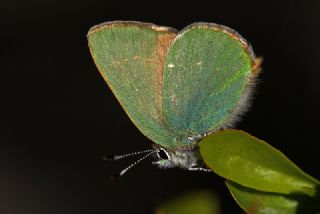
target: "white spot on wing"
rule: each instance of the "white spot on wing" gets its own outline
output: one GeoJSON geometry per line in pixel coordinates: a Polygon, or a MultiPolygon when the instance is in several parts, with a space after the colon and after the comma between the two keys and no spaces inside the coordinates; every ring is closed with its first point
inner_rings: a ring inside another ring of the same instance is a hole
{"type": "Polygon", "coordinates": [[[170,68],[174,68],[175,66],[176,65],[169,63],[171,64],[168,64],[169,69],[170,68]]]}

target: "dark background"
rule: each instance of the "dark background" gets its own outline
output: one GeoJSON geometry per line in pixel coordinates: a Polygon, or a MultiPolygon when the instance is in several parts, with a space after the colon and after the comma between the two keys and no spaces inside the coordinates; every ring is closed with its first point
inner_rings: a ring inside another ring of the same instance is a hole
{"type": "Polygon", "coordinates": [[[179,170],[159,170],[153,167],[150,159],[136,167],[125,176],[115,181],[109,181],[108,176],[128,165],[133,160],[125,160],[117,162],[105,162],[100,159],[104,154],[125,153],[149,148],[150,142],[132,124],[103,81],[93,63],[87,47],[86,34],[90,27],[101,22],[115,20],[133,20],[151,22],[180,29],[195,21],[202,21],[220,23],[235,29],[252,44],[256,54],[264,57],[263,69],[253,106],[240,123],[238,127],[268,142],[283,152],[300,167],[315,177],[320,178],[319,162],[320,158],[319,152],[320,86],[320,5],[319,1],[258,1],[254,2],[240,1],[181,2],[165,1],[96,1],[33,0],[29,1],[13,1],[0,3],[0,75],[0,214],[54,214],[151,213],[157,205],[177,195],[196,189],[210,189],[219,195],[224,213],[242,213],[240,209],[232,199],[223,183],[223,179],[217,175],[179,170]]]}

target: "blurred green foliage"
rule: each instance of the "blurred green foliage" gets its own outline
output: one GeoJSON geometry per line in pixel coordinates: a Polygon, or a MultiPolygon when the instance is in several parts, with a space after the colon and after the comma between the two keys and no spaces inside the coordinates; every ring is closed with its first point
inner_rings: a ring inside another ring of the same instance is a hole
{"type": "Polygon", "coordinates": [[[155,214],[218,214],[222,213],[220,211],[219,202],[216,196],[212,193],[208,191],[195,191],[193,192],[187,193],[178,197],[175,198],[167,202],[162,205],[156,210],[155,214]]]}

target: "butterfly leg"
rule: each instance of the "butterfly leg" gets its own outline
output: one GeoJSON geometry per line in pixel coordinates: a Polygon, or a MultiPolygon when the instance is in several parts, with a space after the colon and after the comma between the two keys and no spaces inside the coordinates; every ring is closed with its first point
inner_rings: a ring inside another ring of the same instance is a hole
{"type": "Polygon", "coordinates": [[[195,171],[201,171],[208,172],[212,172],[212,170],[210,169],[199,167],[191,167],[186,170],[195,171]]]}

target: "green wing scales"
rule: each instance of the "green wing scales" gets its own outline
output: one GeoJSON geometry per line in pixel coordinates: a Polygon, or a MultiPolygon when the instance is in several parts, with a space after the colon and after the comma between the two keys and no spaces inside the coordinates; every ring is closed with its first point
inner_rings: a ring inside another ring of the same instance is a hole
{"type": "Polygon", "coordinates": [[[98,69],[128,115],[141,132],[154,142],[165,147],[172,147],[185,146],[193,142],[187,137],[207,133],[220,127],[238,113],[241,105],[248,93],[258,63],[249,45],[237,33],[226,27],[214,24],[198,23],[189,26],[178,34],[173,28],[162,27],[151,24],[136,22],[108,22],[91,28],[88,34],[88,40],[91,53],[98,69]]]}
{"type": "Polygon", "coordinates": [[[162,98],[163,72],[163,66],[164,58],[169,47],[176,35],[176,31],[172,28],[162,27],[146,23],[132,22],[107,22],[89,29],[88,37],[89,47],[96,66],[105,80],[128,115],[141,132],[153,141],[163,145],[175,137],[166,129],[162,116],[162,98]]]}
{"type": "Polygon", "coordinates": [[[253,72],[256,61],[252,49],[244,39],[234,31],[224,26],[214,24],[202,23],[196,23],[188,27],[179,34],[171,47],[166,58],[164,70],[163,105],[163,111],[165,120],[170,127],[174,127],[175,131],[184,142],[188,136],[194,136],[210,132],[219,128],[242,111],[249,92],[255,75],[253,72]]]}

